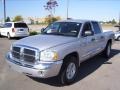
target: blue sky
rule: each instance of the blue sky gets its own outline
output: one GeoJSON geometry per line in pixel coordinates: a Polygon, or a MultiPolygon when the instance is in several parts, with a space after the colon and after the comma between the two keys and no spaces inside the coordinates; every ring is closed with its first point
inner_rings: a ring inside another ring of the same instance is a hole
{"type": "MultiPolygon", "coordinates": [[[[69,17],[77,19],[89,19],[102,21],[106,21],[114,19],[118,20],[120,11],[120,0],[69,0],[69,17]]],[[[48,11],[45,10],[43,6],[44,6],[47,0],[6,0],[7,14],[7,16],[13,17],[17,15],[22,15],[24,17],[44,17],[48,15],[49,14],[48,11]]],[[[61,16],[62,18],[66,18],[66,10],[67,0],[57,0],[57,1],[59,5],[56,9],[55,15],[57,16],[61,16]]],[[[3,17],[3,9],[2,0],[0,0],[0,19],[4,18],[3,17]]]]}

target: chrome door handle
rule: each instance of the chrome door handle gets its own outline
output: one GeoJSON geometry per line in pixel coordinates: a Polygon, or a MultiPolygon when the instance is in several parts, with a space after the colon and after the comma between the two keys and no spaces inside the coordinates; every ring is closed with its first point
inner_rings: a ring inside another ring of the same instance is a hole
{"type": "Polygon", "coordinates": [[[101,36],[100,39],[104,39],[104,36],[101,36]]]}

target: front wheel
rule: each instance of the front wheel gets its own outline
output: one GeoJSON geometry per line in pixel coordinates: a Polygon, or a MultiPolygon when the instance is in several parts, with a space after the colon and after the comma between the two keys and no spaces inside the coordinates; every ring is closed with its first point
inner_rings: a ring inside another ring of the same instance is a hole
{"type": "Polygon", "coordinates": [[[74,82],[75,79],[78,71],[78,65],[77,58],[73,56],[69,56],[71,57],[68,57],[66,61],[68,62],[63,63],[62,69],[60,74],[60,78],[59,78],[61,83],[64,84],[72,84],[70,83],[74,82]]]}

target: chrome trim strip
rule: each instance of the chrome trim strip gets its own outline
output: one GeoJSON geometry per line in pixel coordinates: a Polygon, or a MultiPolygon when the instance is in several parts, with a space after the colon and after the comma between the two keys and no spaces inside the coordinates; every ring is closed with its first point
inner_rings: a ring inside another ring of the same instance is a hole
{"type": "Polygon", "coordinates": [[[32,47],[24,45],[16,44],[11,47],[17,46],[15,47],[23,47],[33,50],[41,51],[39,49],[32,47]]]}
{"type": "Polygon", "coordinates": [[[35,55],[32,55],[23,53],[23,55],[25,55],[35,57],[35,55]]]}

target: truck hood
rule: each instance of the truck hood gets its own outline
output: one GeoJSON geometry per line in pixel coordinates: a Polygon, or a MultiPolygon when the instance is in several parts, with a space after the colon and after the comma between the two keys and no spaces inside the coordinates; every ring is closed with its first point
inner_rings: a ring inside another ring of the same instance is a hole
{"type": "Polygon", "coordinates": [[[61,45],[75,41],[77,38],[75,37],[59,36],[53,35],[34,35],[36,36],[32,36],[19,40],[12,45],[24,45],[29,47],[33,47],[39,49],[40,51],[54,47],[59,46],[57,45],[61,45]]]}

